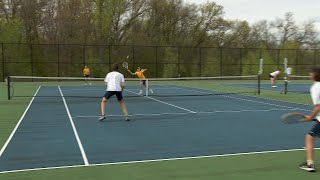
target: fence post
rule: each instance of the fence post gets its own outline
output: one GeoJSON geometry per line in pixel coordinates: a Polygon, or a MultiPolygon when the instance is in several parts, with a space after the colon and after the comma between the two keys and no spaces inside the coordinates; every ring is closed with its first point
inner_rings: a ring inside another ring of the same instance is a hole
{"type": "Polygon", "coordinates": [[[297,68],[298,64],[298,59],[299,53],[297,48],[295,51],[296,52],[295,63],[295,70],[296,68],[295,72],[297,75],[298,70],[298,66],[297,68]]]}
{"type": "MultiPolygon", "coordinates": [[[[31,43],[29,47],[30,47],[30,56],[31,70],[31,76],[34,76],[34,70],[33,55],[33,46],[31,43]]],[[[33,82],[33,79],[32,80],[33,82]]]]}
{"type": "Polygon", "coordinates": [[[5,66],[4,51],[4,45],[5,44],[1,43],[1,50],[2,54],[1,52],[2,56],[1,54],[2,58],[2,80],[6,79],[5,78],[5,66]]]}
{"type": "Polygon", "coordinates": [[[240,62],[239,60],[240,68],[239,66],[240,72],[240,76],[242,76],[242,48],[239,49],[240,53],[239,51],[240,57],[240,62]]]}
{"type": "Polygon", "coordinates": [[[278,49],[277,52],[277,69],[281,68],[280,67],[280,49],[278,49]]]}
{"type": "Polygon", "coordinates": [[[57,47],[58,49],[57,54],[58,58],[57,56],[58,60],[57,58],[58,64],[58,75],[56,76],[60,77],[60,44],[58,44],[57,47]]]}
{"type": "Polygon", "coordinates": [[[223,67],[222,62],[222,55],[223,55],[222,51],[222,47],[220,47],[220,76],[222,76],[222,65],[223,67]]]}
{"type": "Polygon", "coordinates": [[[7,78],[7,90],[8,100],[12,99],[11,98],[11,88],[10,90],[11,84],[11,78],[9,75],[7,78]]]}
{"type": "Polygon", "coordinates": [[[134,46],[131,46],[132,50],[131,54],[132,53],[133,68],[134,66],[135,68],[135,55],[134,46]]]}
{"type": "Polygon", "coordinates": [[[83,45],[82,48],[83,53],[82,51],[83,55],[83,60],[84,66],[87,65],[86,62],[87,64],[86,59],[86,45],[83,45]]]}
{"type": "Polygon", "coordinates": [[[111,53],[112,49],[111,51],[111,45],[108,45],[108,49],[109,53],[108,56],[109,62],[107,63],[109,63],[108,67],[110,70],[111,62],[111,53]]]}
{"type": "Polygon", "coordinates": [[[199,67],[200,73],[200,77],[202,77],[202,49],[203,48],[199,47],[199,67]]]}
{"type": "Polygon", "coordinates": [[[317,49],[313,50],[314,52],[314,56],[313,65],[315,66],[316,65],[317,55],[317,49]]]}
{"type": "Polygon", "coordinates": [[[156,60],[155,58],[156,66],[156,78],[158,78],[158,46],[154,47],[156,48],[156,60]]]}
{"type": "Polygon", "coordinates": [[[178,77],[181,77],[180,66],[180,61],[181,63],[180,57],[181,59],[180,54],[181,56],[180,52],[181,54],[180,50],[180,46],[179,45],[177,51],[178,49],[178,77]]]}

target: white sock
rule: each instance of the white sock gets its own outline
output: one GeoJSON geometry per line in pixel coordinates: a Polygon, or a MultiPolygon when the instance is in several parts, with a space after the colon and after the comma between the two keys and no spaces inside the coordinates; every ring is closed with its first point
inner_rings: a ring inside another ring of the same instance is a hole
{"type": "Polygon", "coordinates": [[[313,160],[307,160],[307,165],[311,165],[315,163],[314,162],[313,160]]]}

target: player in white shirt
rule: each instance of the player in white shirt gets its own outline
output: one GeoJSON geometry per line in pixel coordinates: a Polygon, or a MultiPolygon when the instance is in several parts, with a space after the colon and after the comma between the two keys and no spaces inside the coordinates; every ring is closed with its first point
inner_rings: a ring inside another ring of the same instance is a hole
{"type": "Polygon", "coordinates": [[[292,69],[289,65],[286,70],[287,77],[287,81],[290,82],[290,77],[292,74],[292,69]]]}
{"type": "Polygon", "coordinates": [[[313,67],[311,72],[310,75],[310,79],[314,81],[310,89],[310,92],[312,100],[314,107],[312,113],[309,115],[305,116],[305,120],[308,121],[315,121],[315,123],[311,129],[308,133],[305,138],[305,141],[307,161],[302,163],[299,167],[304,170],[311,172],[315,171],[314,160],[314,142],[316,138],[320,138],[320,66],[317,66],[313,67]]]}
{"type": "Polygon", "coordinates": [[[122,92],[125,86],[125,82],[124,77],[121,73],[118,72],[119,66],[118,64],[113,64],[112,67],[112,72],[108,73],[106,76],[104,81],[107,83],[107,91],[103,97],[101,103],[101,112],[102,114],[100,118],[99,117],[99,121],[103,121],[106,117],[106,115],[105,110],[107,101],[111,96],[116,95],[117,99],[119,102],[123,112],[125,119],[125,120],[129,121],[127,109],[123,99],[122,92]]]}
{"type": "Polygon", "coordinates": [[[272,87],[274,87],[274,88],[278,86],[276,86],[276,82],[277,76],[281,73],[281,69],[278,69],[278,70],[271,73],[270,73],[269,77],[270,77],[272,87]]]}

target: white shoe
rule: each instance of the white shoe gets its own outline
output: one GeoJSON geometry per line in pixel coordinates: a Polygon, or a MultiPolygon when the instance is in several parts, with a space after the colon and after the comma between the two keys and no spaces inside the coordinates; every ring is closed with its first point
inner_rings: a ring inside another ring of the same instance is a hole
{"type": "Polygon", "coordinates": [[[89,85],[92,85],[92,83],[89,83],[89,85]]]}
{"type": "Polygon", "coordinates": [[[271,86],[274,88],[278,87],[274,85],[275,86],[271,86]]]}
{"type": "Polygon", "coordinates": [[[140,89],[139,95],[142,96],[143,91],[141,90],[140,89]]]}

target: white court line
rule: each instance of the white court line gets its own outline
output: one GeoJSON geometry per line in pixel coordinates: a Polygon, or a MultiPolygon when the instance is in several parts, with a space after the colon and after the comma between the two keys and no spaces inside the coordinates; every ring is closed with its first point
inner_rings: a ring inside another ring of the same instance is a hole
{"type": "MultiPolygon", "coordinates": [[[[121,165],[129,164],[146,163],[159,162],[168,161],[187,160],[194,159],[215,158],[223,157],[236,156],[246,155],[265,154],[275,153],[288,152],[292,152],[306,150],[303,148],[299,148],[301,149],[289,149],[281,150],[261,151],[252,152],[238,153],[222,154],[216,155],[198,156],[194,156],[175,158],[155,159],[150,160],[132,161],[117,162],[111,163],[107,163],[91,164],[87,166],[85,165],[73,165],[69,166],[49,167],[42,168],[24,169],[20,170],[4,171],[0,172],[0,174],[16,173],[21,172],[39,171],[44,170],[66,169],[71,168],[92,167],[100,166],[121,165]]],[[[320,148],[315,148],[315,150],[320,150],[320,148]]]]}
{"type": "MultiPolygon", "coordinates": [[[[155,116],[172,115],[180,115],[197,114],[208,114],[225,113],[235,113],[252,112],[263,112],[280,111],[292,111],[300,109],[298,108],[295,108],[291,109],[270,109],[252,110],[238,110],[220,111],[202,111],[194,113],[187,112],[185,113],[160,113],[142,114],[131,114],[127,115],[130,117],[139,116],[155,116]]],[[[74,116],[71,118],[97,118],[101,116],[90,115],[92,116],[74,116]]],[[[123,117],[123,115],[107,115],[107,117],[123,117]]]]}
{"type": "MultiPolygon", "coordinates": [[[[252,102],[262,104],[270,105],[284,108],[288,108],[293,109],[305,111],[310,111],[310,110],[298,108],[296,108],[288,106],[281,105],[270,103],[258,101],[252,100],[241,98],[234,97],[225,95],[219,95],[221,96],[229,98],[236,99],[244,101],[252,102]]],[[[189,91],[194,92],[204,93],[204,88],[202,91],[190,89],[177,87],[171,87],[175,89],[180,89],[189,91]]],[[[212,91],[210,90],[206,90],[207,91],[212,91]]],[[[249,97],[251,96],[247,96],[245,97],[249,97]]]]}
{"type": "Polygon", "coordinates": [[[39,86],[32,98],[29,104],[22,115],[20,119],[13,130],[6,142],[3,146],[1,150],[0,151],[0,157],[1,157],[7,147],[9,143],[13,137],[15,133],[20,125],[26,114],[31,106],[31,105],[33,102],[37,94],[41,87],[42,86],[39,86]]]}
{"type": "MultiPolygon", "coordinates": [[[[174,105],[160,100],[150,97],[143,96],[146,98],[159,102],[173,107],[184,110],[185,111],[187,111],[191,113],[195,113],[197,112],[187,109],[183,108],[179,106],[174,105]]],[[[124,90],[130,92],[131,93],[139,95],[139,94],[129,90],[124,90]]]]}
{"type": "Polygon", "coordinates": [[[85,152],[82,144],[80,139],[76,128],[72,118],[68,107],[62,92],[60,86],[58,86],[58,88],[65,106],[66,110],[67,113],[71,124],[77,141],[82,155],[83,160],[85,165],[88,166],[89,164],[88,159],[85,152]]]}
{"type": "MultiPolygon", "coordinates": [[[[77,91],[105,91],[105,87],[100,87],[102,88],[78,88],[66,89],[62,89],[62,92],[77,91]]],[[[161,88],[151,88],[154,90],[162,90],[171,89],[167,87],[168,88],[163,88],[159,87],[161,88]]],[[[141,90],[138,88],[128,88],[125,90],[133,90],[131,91],[136,90],[141,90]]]]}

